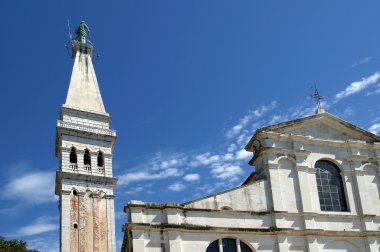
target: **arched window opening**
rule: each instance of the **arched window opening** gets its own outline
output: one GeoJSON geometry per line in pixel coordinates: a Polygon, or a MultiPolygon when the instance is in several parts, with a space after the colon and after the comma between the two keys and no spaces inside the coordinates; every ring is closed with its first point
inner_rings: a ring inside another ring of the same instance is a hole
{"type": "Polygon", "coordinates": [[[90,154],[88,149],[86,149],[84,155],[84,167],[86,171],[91,171],[91,159],[90,154]]]}
{"type": "Polygon", "coordinates": [[[223,241],[222,242],[223,252],[237,252],[237,247],[236,240],[234,239],[229,238],[225,238],[221,240],[223,241]]]}
{"type": "Polygon", "coordinates": [[[71,169],[76,170],[78,166],[77,165],[77,156],[75,147],[71,147],[69,159],[70,164],[69,165],[71,169]]]}
{"type": "Polygon", "coordinates": [[[222,239],[213,241],[208,247],[207,246],[206,252],[235,252],[239,251],[239,247],[241,252],[253,252],[251,248],[246,244],[241,241],[239,241],[239,243],[237,239],[228,238],[224,238],[222,239]],[[219,250],[219,242],[222,246],[222,251],[219,250]]]}
{"type": "Polygon", "coordinates": [[[70,153],[70,163],[75,163],[76,165],[77,161],[77,158],[76,149],[73,147],[72,146],[70,153]]]}
{"type": "Polygon", "coordinates": [[[206,252],[219,252],[219,248],[218,241],[220,240],[216,240],[214,241],[210,244],[206,250],[206,252]]]}
{"type": "Polygon", "coordinates": [[[98,153],[97,160],[97,166],[99,167],[103,167],[104,165],[104,158],[103,153],[99,151],[98,153]]]}
{"type": "Polygon", "coordinates": [[[329,161],[325,160],[321,160],[316,162],[315,166],[316,170],[316,179],[318,191],[320,205],[321,211],[337,211],[339,212],[348,211],[346,202],[345,195],[342,178],[340,174],[339,168],[333,163],[329,161]]]}
{"type": "Polygon", "coordinates": [[[97,159],[98,173],[103,173],[103,175],[105,171],[104,164],[104,156],[102,152],[100,150],[98,153],[97,159]]]}

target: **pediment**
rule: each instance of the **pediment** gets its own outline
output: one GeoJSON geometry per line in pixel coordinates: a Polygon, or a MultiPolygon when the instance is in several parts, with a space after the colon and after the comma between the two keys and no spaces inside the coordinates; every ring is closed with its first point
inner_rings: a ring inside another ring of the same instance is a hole
{"type": "Polygon", "coordinates": [[[373,134],[352,124],[341,119],[331,115],[327,113],[323,113],[282,123],[266,127],[268,130],[280,133],[297,135],[308,136],[319,139],[338,140],[346,141],[350,140],[357,141],[376,142],[380,141],[380,137],[373,134]]]}
{"type": "Polygon", "coordinates": [[[298,135],[320,139],[344,141],[363,141],[371,143],[376,142],[380,142],[380,137],[376,135],[328,113],[325,112],[293,120],[271,125],[258,129],[247,144],[245,148],[248,151],[255,151],[255,142],[263,132],[272,132],[286,134],[298,135]]]}

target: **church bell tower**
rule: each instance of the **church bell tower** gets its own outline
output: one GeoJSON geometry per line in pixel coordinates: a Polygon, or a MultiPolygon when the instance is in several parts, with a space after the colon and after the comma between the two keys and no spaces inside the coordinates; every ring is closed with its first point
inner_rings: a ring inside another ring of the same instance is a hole
{"type": "Polygon", "coordinates": [[[112,156],[117,133],[110,128],[111,117],[105,110],[92,62],[93,45],[86,40],[86,36],[90,31],[83,20],[76,30],[77,37],[71,41],[72,55],[74,62],[69,88],[65,104],[61,106],[56,128],[56,137],[55,154],[59,160],[59,167],[56,173],[56,184],[55,193],[59,198],[60,222],[60,252],[116,252],[115,236],[114,189],[117,181],[112,172],[112,156]]]}

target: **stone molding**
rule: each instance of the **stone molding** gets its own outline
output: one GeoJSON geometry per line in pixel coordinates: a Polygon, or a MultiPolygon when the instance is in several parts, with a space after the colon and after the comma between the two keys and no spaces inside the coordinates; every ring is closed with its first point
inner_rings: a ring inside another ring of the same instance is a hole
{"type": "MultiPolygon", "coordinates": [[[[74,189],[77,190],[77,195],[79,196],[83,196],[87,193],[85,192],[90,192],[90,193],[89,197],[92,198],[99,198],[99,197],[101,194],[97,192],[85,191],[81,191],[76,188],[74,189]]],[[[71,195],[72,191],[73,190],[61,190],[61,194],[64,195],[71,195]]],[[[108,199],[114,199],[115,197],[114,195],[110,195],[106,194],[101,198],[108,199]]]]}
{"type": "Polygon", "coordinates": [[[301,236],[310,235],[334,237],[346,237],[350,236],[357,237],[380,236],[380,231],[343,231],[339,230],[335,231],[331,231],[319,229],[304,229],[300,230],[289,228],[278,228],[274,227],[266,228],[231,228],[221,227],[201,226],[182,224],[178,225],[172,224],[160,224],[138,223],[127,223],[123,225],[122,230],[123,232],[136,231],[142,231],[140,230],[151,231],[155,230],[158,231],[179,231],[190,232],[221,233],[242,234],[240,233],[249,234],[264,234],[275,235],[282,234],[292,236],[301,236]]]}
{"type": "Polygon", "coordinates": [[[361,147],[361,148],[365,147],[370,150],[377,149],[380,147],[379,144],[374,144],[359,140],[335,140],[329,139],[317,138],[310,136],[301,135],[287,134],[279,133],[271,131],[266,131],[268,132],[261,132],[260,137],[260,139],[267,137],[271,139],[277,140],[280,141],[289,141],[289,139],[295,141],[300,141],[303,143],[313,144],[320,145],[327,145],[341,147],[361,147]]]}
{"type": "Polygon", "coordinates": [[[100,135],[104,135],[109,136],[116,137],[116,131],[112,129],[104,129],[83,125],[67,122],[65,122],[61,120],[57,120],[57,130],[60,128],[62,128],[79,131],[80,132],[92,133],[100,135]]]}
{"type": "Polygon", "coordinates": [[[113,186],[113,188],[116,184],[118,179],[115,177],[109,177],[93,175],[89,175],[80,173],[74,173],[61,171],[57,171],[56,174],[56,181],[57,179],[60,181],[63,179],[69,179],[78,180],[95,182],[100,183],[109,184],[113,186]]]}

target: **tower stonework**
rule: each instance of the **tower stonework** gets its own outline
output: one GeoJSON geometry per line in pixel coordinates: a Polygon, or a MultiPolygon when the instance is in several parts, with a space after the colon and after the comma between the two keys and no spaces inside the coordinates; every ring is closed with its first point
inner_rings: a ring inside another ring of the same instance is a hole
{"type": "Polygon", "coordinates": [[[55,192],[59,197],[60,221],[60,252],[116,252],[115,236],[114,189],[117,181],[112,172],[112,156],[117,133],[110,128],[111,118],[104,107],[92,62],[92,53],[93,47],[82,38],[71,41],[74,64],[66,101],[61,107],[56,129],[56,140],[55,153],[59,161],[59,167],[56,173],[56,185],[55,192]]]}

